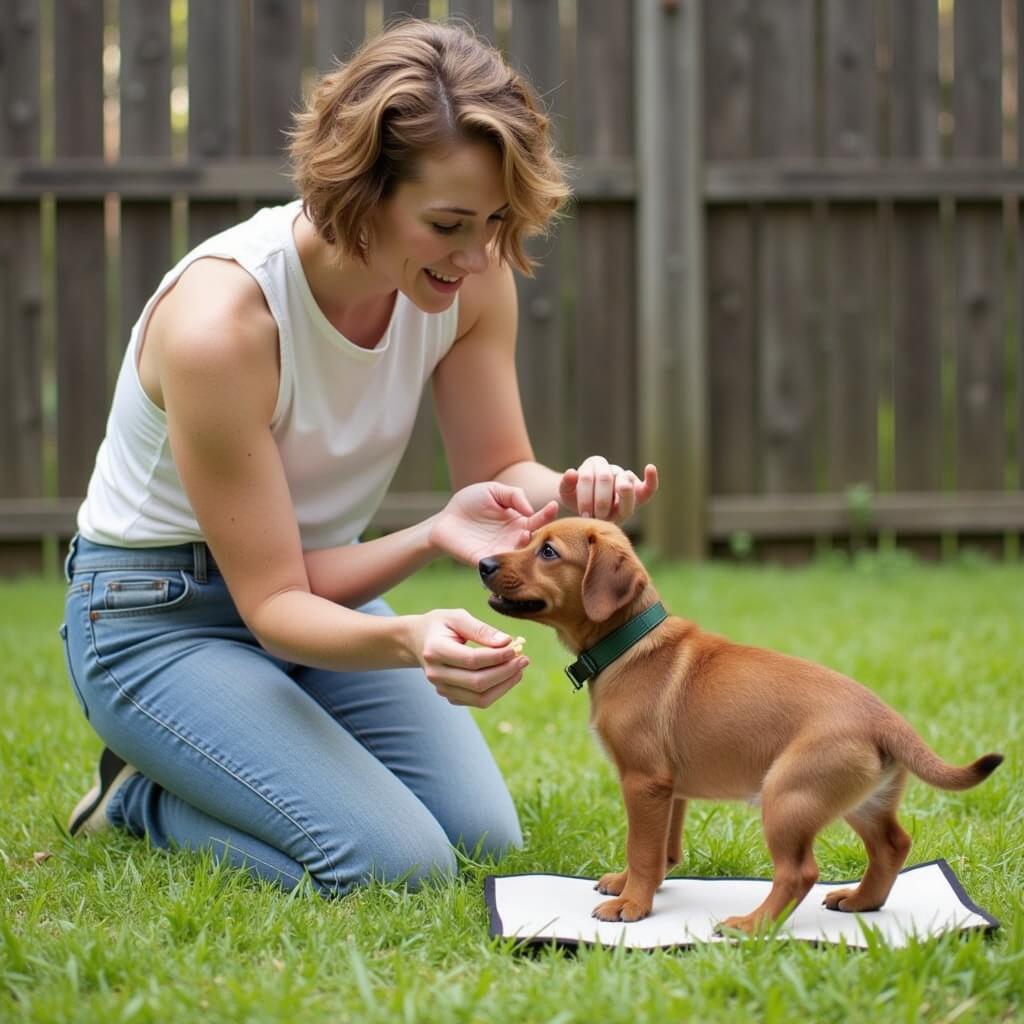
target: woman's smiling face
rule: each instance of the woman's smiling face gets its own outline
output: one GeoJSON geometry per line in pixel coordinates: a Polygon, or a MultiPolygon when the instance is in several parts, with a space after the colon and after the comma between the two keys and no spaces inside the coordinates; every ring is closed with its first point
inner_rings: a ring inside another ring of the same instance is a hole
{"type": "Polygon", "coordinates": [[[486,271],[491,257],[490,245],[506,212],[507,200],[502,183],[501,159],[496,147],[484,142],[467,142],[446,150],[424,155],[420,161],[418,180],[401,183],[390,198],[383,203],[371,226],[369,263],[424,312],[437,313],[449,308],[466,275],[486,271]]]}

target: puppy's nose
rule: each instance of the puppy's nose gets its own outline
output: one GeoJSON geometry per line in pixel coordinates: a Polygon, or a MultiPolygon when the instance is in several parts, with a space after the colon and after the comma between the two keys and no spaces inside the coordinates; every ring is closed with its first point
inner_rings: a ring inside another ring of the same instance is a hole
{"type": "Polygon", "coordinates": [[[500,566],[500,560],[495,557],[488,557],[480,560],[478,567],[481,578],[486,581],[500,566]]]}

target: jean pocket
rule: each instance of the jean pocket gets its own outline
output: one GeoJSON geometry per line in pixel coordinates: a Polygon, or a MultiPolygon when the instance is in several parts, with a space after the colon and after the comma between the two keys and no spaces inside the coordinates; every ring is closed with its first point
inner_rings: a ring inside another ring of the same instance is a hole
{"type": "Polygon", "coordinates": [[[118,572],[103,572],[96,575],[93,586],[94,601],[93,606],[93,617],[142,615],[174,609],[188,602],[194,594],[194,588],[190,576],[183,570],[162,575],[118,572]]]}
{"type": "Polygon", "coordinates": [[[62,623],[59,628],[59,633],[61,640],[66,671],[79,704],[87,720],[89,716],[89,711],[78,682],[69,648],[66,623],[62,623]]]}

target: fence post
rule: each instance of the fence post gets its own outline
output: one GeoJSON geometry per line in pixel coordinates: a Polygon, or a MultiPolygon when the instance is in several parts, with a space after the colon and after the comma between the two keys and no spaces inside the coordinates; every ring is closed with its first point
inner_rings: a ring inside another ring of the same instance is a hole
{"type": "Polygon", "coordinates": [[[638,0],[634,8],[636,17],[638,212],[638,267],[639,449],[641,458],[657,463],[661,477],[661,492],[645,510],[644,534],[658,553],[670,557],[701,558],[707,549],[707,398],[702,173],[703,160],[701,60],[702,0],[638,0]]]}

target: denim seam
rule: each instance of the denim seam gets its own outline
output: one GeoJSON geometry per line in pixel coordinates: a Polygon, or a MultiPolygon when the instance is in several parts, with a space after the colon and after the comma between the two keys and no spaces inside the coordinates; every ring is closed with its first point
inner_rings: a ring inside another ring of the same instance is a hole
{"type": "Polygon", "coordinates": [[[228,766],[222,763],[211,753],[183,733],[171,723],[163,720],[128,693],[111,670],[105,665],[99,654],[95,638],[94,631],[90,628],[93,650],[99,666],[112,682],[120,696],[127,700],[144,715],[160,727],[169,731],[221,770],[239,782],[298,829],[303,836],[320,852],[332,873],[337,874],[338,868],[332,859],[306,827],[276,801],[270,798],[255,785],[228,766]]]}
{"type": "Polygon", "coordinates": [[[276,873],[282,874],[297,884],[301,882],[303,876],[290,873],[277,865],[267,861],[243,849],[226,837],[211,836],[212,840],[221,844],[225,851],[235,850],[247,860],[263,865],[276,873]]]}

